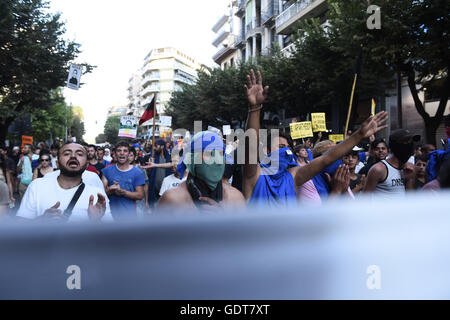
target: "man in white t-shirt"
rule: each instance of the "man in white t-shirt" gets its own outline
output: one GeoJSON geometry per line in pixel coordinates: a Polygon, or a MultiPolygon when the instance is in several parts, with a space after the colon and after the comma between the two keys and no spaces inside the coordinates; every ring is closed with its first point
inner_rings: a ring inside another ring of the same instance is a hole
{"type": "MultiPolygon", "coordinates": [[[[104,193],[104,186],[98,174],[85,170],[82,175],[82,179],[85,184],[88,185],[101,189],[104,193]]],[[[56,170],[47,174],[43,177],[44,179],[51,178],[55,178],[59,176],[60,174],[60,170],[56,170]]]]}
{"type": "Polygon", "coordinates": [[[178,187],[182,182],[186,181],[188,174],[188,170],[185,170],[183,177],[180,180],[180,175],[177,171],[177,167],[180,159],[179,155],[177,151],[172,152],[172,167],[171,169],[173,173],[165,178],[163,180],[159,194],[161,196],[168,190],[178,187]]]}
{"type": "Polygon", "coordinates": [[[68,143],[61,148],[58,153],[58,162],[60,170],[59,176],[55,174],[49,177],[34,180],[27,189],[16,217],[27,219],[66,219],[71,222],[92,221],[113,221],[110,211],[109,202],[104,190],[85,183],[84,188],[70,215],[64,215],[63,213],[68,207],[76,192],[82,184],[82,175],[87,166],[87,153],[83,146],[76,143],[68,143]]]}

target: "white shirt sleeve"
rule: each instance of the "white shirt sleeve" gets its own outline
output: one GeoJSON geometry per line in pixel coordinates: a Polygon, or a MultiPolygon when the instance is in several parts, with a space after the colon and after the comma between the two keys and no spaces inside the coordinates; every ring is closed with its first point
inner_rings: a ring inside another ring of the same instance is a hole
{"type": "Polygon", "coordinates": [[[33,219],[37,218],[38,214],[36,194],[36,190],[34,180],[28,187],[22,199],[20,207],[16,215],[18,217],[20,217],[28,219],[33,219]]]}

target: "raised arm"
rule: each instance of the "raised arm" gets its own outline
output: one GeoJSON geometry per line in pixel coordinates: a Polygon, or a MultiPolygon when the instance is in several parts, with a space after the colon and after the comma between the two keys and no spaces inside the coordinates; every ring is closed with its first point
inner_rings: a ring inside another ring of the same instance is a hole
{"type": "Polygon", "coordinates": [[[387,125],[383,125],[388,119],[388,114],[384,111],[370,117],[362,124],[361,128],[354,133],[354,134],[344,141],[336,146],[330,149],[323,155],[315,159],[305,166],[301,167],[296,167],[294,175],[295,179],[295,185],[300,186],[318,174],[327,167],[339,159],[352,150],[352,148],[363,140],[375,134],[381,130],[387,127],[387,125]]]}
{"type": "Polygon", "coordinates": [[[259,141],[260,119],[260,115],[263,103],[267,97],[269,86],[263,87],[261,74],[258,70],[255,76],[254,70],[251,70],[250,75],[247,75],[247,85],[245,85],[249,105],[248,108],[248,116],[246,130],[254,130],[256,137],[256,143],[250,141],[250,143],[245,142],[245,160],[244,169],[243,192],[246,199],[250,198],[260,174],[260,168],[257,161],[253,160],[258,159],[259,151],[259,141]]]}

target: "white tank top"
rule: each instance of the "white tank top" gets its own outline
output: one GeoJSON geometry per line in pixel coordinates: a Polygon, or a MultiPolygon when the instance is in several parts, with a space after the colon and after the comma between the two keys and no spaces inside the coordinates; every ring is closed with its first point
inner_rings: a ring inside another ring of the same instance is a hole
{"type": "Polygon", "coordinates": [[[392,198],[396,198],[401,197],[405,195],[405,180],[404,176],[403,171],[396,168],[389,164],[386,160],[380,161],[386,166],[387,170],[387,176],[385,180],[378,183],[373,193],[372,194],[376,197],[392,198]]]}

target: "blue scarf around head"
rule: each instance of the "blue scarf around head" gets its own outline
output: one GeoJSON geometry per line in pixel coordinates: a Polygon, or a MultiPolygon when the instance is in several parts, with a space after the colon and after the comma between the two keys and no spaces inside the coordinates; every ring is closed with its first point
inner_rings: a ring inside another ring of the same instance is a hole
{"type": "Polygon", "coordinates": [[[255,186],[250,200],[250,204],[276,206],[284,206],[296,204],[295,184],[292,174],[288,171],[289,168],[298,166],[297,158],[289,148],[284,148],[276,151],[276,154],[269,154],[264,161],[260,163],[261,169],[261,173],[255,186]]]}

